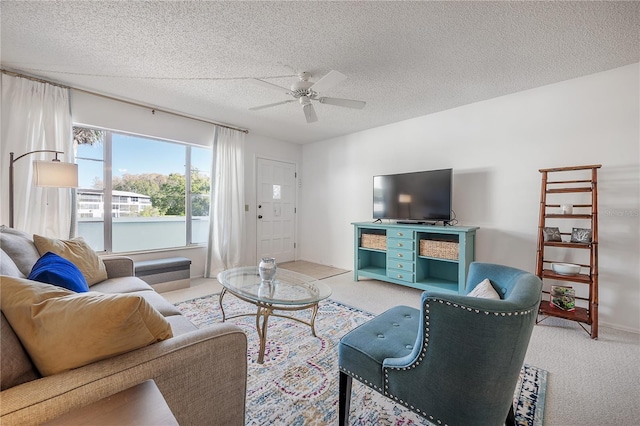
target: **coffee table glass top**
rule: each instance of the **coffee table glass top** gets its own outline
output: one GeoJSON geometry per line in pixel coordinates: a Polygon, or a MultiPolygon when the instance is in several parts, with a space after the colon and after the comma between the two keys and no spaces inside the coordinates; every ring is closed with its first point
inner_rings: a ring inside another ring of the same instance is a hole
{"type": "Polygon", "coordinates": [[[317,279],[298,273],[278,268],[275,278],[271,284],[262,282],[258,272],[258,267],[241,267],[227,270],[218,274],[218,280],[228,291],[239,296],[262,303],[278,305],[301,305],[314,304],[329,297],[331,293],[331,288],[317,279]]]}

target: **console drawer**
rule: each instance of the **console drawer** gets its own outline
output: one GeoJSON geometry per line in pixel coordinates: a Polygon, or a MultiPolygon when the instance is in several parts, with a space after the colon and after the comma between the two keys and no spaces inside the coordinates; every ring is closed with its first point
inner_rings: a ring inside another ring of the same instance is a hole
{"type": "Polygon", "coordinates": [[[387,271],[387,277],[398,280],[410,283],[412,283],[416,280],[413,278],[416,276],[412,272],[406,271],[397,270],[388,268],[387,271]]]}
{"type": "Polygon", "coordinates": [[[387,231],[387,236],[391,238],[409,239],[413,239],[413,232],[409,230],[397,229],[390,229],[388,230],[387,231]]]}
{"type": "Polygon", "coordinates": [[[413,251],[415,246],[415,242],[413,239],[391,238],[387,238],[387,250],[398,249],[402,249],[406,250],[413,251]]]}
{"type": "Polygon", "coordinates": [[[387,252],[387,262],[404,261],[413,261],[414,254],[412,251],[400,249],[389,249],[387,252]]]}
{"type": "Polygon", "coordinates": [[[387,262],[387,268],[397,270],[396,272],[403,272],[401,271],[410,272],[414,272],[414,268],[415,264],[413,261],[409,260],[405,261],[401,260],[396,260],[398,259],[388,257],[387,262]]]}

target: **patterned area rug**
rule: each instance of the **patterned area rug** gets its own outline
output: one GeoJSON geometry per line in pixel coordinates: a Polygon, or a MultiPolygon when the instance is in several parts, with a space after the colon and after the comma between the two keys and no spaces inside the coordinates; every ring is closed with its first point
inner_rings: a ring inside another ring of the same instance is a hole
{"type": "MultiPolygon", "coordinates": [[[[254,316],[245,316],[228,320],[242,328],[248,336],[248,381],[246,415],[246,425],[337,425],[338,398],[337,343],[345,333],[373,317],[374,315],[329,299],[321,303],[316,320],[316,339],[312,336],[309,327],[298,322],[276,317],[269,318],[264,364],[257,364],[259,346],[254,316]]],[[[384,425],[405,426],[416,425],[433,426],[430,422],[353,380],[350,425],[384,425]]],[[[543,417],[547,372],[532,366],[524,365],[514,397],[516,408],[516,424],[521,425],[537,426],[543,424],[543,417]]],[[[180,303],[175,306],[200,329],[221,321],[221,316],[217,294],[180,303]]],[[[255,307],[228,294],[223,301],[226,316],[255,312],[255,307]]],[[[308,320],[311,311],[298,311],[294,315],[308,320]]]]}

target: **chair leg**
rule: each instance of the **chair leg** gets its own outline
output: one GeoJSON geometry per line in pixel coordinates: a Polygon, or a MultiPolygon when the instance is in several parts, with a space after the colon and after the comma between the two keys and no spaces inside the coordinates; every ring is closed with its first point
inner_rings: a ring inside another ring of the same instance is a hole
{"type": "Polygon", "coordinates": [[[339,426],[347,426],[349,417],[350,403],[352,383],[352,377],[340,371],[339,376],[339,426]]]}
{"type": "Polygon", "coordinates": [[[513,407],[513,404],[511,404],[510,407],[505,423],[506,426],[515,426],[515,415],[513,407]]]}

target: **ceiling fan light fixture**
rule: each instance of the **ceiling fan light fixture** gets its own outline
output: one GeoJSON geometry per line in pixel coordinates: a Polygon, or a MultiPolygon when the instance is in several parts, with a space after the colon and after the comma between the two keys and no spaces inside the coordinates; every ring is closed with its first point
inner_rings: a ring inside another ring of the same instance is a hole
{"type": "Polygon", "coordinates": [[[307,96],[301,96],[299,99],[301,105],[310,105],[311,103],[311,101],[309,97],[307,96]]]}
{"type": "Polygon", "coordinates": [[[303,112],[304,112],[307,123],[311,123],[319,121],[318,120],[315,110],[312,104],[310,103],[309,103],[303,106],[303,112]]]}

